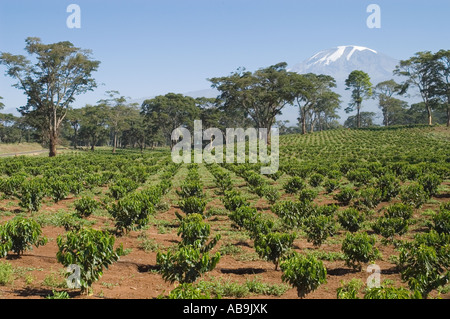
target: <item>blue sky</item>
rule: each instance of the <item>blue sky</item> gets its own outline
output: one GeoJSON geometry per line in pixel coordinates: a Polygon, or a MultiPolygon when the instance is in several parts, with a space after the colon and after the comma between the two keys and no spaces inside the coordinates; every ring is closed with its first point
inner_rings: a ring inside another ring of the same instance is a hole
{"type": "MultiPolygon", "coordinates": [[[[417,1],[413,0],[186,0],[22,0],[8,1],[2,0],[0,4],[0,51],[24,55],[25,37],[38,36],[46,43],[67,40],[82,48],[92,50],[94,58],[101,61],[100,70],[94,74],[99,86],[96,90],[77,98],[74,106],[79,107],[103,98],[105,90],[117,90],[134,99],[173,92],[182,93],[210,88],[207,78],[226,75],[242,66],[252,70],[284,61],[291,66],[308,58],[319,51],[340,45],[357,45],[369,47],[397,59],[406,59],[418,51],[448,49],[450,45],[448,16],[450,12],[450,0],[417,1]],[[381,29],[369,29],[366,25],[367,14],[366,9],[371,2],[381,6],[381,29]],[[71,2],[81,7],[81,29],[69,29],[66,25],[67,14],[66,9],[71,2]]],[[[4,97],[7,112],[13,112],[17,107],[26,103],[26,99],[22,92],[11,87],[12,80],[4,77],[4,67],[0,66],[0,96],[4,97]]]]}

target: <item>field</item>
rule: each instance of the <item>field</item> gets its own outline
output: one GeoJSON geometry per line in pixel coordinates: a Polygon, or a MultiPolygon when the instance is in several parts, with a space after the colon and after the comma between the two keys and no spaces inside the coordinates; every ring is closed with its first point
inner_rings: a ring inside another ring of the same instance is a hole
{"type": "MultiPolygon", "coordinates": [[[[55,158],[22,156],[0,159],[0,225],[4,225],[18,216],[37,221],[47,239],[47,244],[23,252],[19,257],[11,250],[0,261],[0,298],[45,298],[67,292],[70,298],[155,298],[167,296],[178,284],[163,279],[157,259],[158,252],[163,253],[178,246],[183,239],[178,233],[182,222],[176,215],[183,217],[189,209],[182,195],[190,181],[202,186],[198,197],[207,205],[195,204],[191,210],[197,210],[205,216],[204,222],[210,226],[209,238],[220,237],[210,252],[211,257],[220,252],[220,259],[215,267],[196,280],[194,284],[212,297],[233,298],[298,298],[297,289],[282,280],[282,259],[264,258],[264,254],[258,253],[255,232],[263,232],[268,227],[268,233],[293,234],[293,241],[284,254],[289,255],[292,251],[321,260],[326,269],[326,282],[304,296],[308,299],[337,298],[337,290],[353,279],[359,279],[362,284],[357,296],[364,298],[364,288],[371,273],[365,271],[372,263],[379,267],[381,283],[389,279],[394,286],[408,288],[408,283],[402,279],[399,263],[399,242],[413,242],[415,236],[433,231],[448,232],[448,204],[450,200],[450,130],[443,127],[401,127],[388,129],[327,131],[306,135],[280,136],[280,172],[272,176],[259,175],[259,164],[176,165],[172,163],[169,150],[146,151],[118,150],[117,154],[102,150],[94,152],[84,151],[65,153],[55,158]],[[58,237],[81,227],[98,229],[114,235],[116,248],[123,244],[123,255],[105,270],[88,295],[80,293],[80,289],[69,289],[64,276],[65,268],[57,259],[58,237]],[[162,193],[150,206],[148,219],[138,220],[138,227],[128,229],[117,224],[120,205],[137,198],[132,196],[150,193],[156,189],[163,189],[162,193]],[[348,234],[372,235],[379,253],[369,262],[362,262],[353,267],[347,262],[342,247],[348,234]],[[97,208],[90,214],[79,216],[77,206],[82,197],[95,200],[97,208]],[[402,203],[411,208],[411,215],[400,218],[387,218],[394,210],[389,208],[402,203]],[[248,220],[234,203],[240,199],[255,214],[248,220]],[[356,212],[359,219],[351,225],[343,212],[356,212]],[[42,198],[33,198],[33,192],[37,184],[42,185],[42,198]],[[401,224],[390,228],[382,223],[394,220],[401,224]],[[447,228],[442,230],[436,216],[440,216],[447,228]]],[[[449,284],[431,290],[429,297],[450,298],[449,284]]]]}

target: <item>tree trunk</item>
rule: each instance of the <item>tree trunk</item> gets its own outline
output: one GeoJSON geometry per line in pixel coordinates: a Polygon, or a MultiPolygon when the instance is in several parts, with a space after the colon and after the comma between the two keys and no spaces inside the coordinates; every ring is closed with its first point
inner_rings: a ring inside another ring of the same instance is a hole
{"type": "Polygon", "coordinates": [[[359,103],[357,106],[357,128],[361,128],[361,122],[360,107],[361,107],[359,103]]]}
{"type": "Polygon", "coordinates": [[[114,131],[113,144],[113,154],[117,153],[116,152],[117,140],[117,135],[114,131]]]}
{"type": "Polygon", "coordinates": [[[447,104],[447,127],[450,127],[450,100],[447,104]]]}
{"type": "Polygon", "coordinates": [[[431,127],[432,123],[432,113],[431,106],[430,108],[427,104],[428,121],[428,125],[430,125],[431,127]]]}
{"type": "Polygon", "coordinates": [[[57,137],[55,132],[50,132],[49,147],[49,157],[55,157],[57,154],[56,145],[57,147],[57,137]]]}
{"type": "Polygon", "coordinates": [[[305,135],[307,133],[306,128],[306,117],[305,110],[302,108],[300,116],[301,118],[302,134],[305,135]]]}

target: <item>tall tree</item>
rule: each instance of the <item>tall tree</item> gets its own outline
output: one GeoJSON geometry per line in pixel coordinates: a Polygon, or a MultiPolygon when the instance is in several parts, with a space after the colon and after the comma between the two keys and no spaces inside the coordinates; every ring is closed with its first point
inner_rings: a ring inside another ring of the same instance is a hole
{"type": "Polygon", "coordinates": [[[383,117],[383,125],[389,126],[390,121],[389,117],[395,107],[396,108],[398,105],[398,100],[393,97],[394,94],[398,93],[400,89],[400,85],[392,79],[390,80],[381,82],[376,85],[374,91],[374,98],[377,98],[379,102],[379,107],[382,111],[383,117]]]}
{"type": "Polygon", "coordinates": [[[441,50],[435,54],[435,58],[437,62],[437,70],[438,74],[437,83],[437,93],[443,102],[446,107],[447,121],[447,127],[450,127],[450,50],[441,50]]]}
{"type": "Polygon", "coordinates": [[[362,102],[366,99],[370,98],[373,94],[372,89],[372,84],[369,75],[363,71],[359,70],[356,70],[351,72],[349,76],[345,82],[346,86],[346,90],[351,90],[352,94],[351,93],[352,100],[349,105],[345,110],[348,113],[353,112],[356,107],[357,114],[356,116],[357,128],[361,128],[361,116],[360,111],[362,106],[362,102]]]}
{"type": "Polygon", "coordinates": [[[128,128],[128,123],[127,119],[131,112],[131,107],[127,103],[127,99],[125,96],[121,96],[119,91],[107,91],[106,93],[109,98],[98,101],[99,104],[104,104],[108,109],[108,123],[111,130],[112,137],[113,153],[116,153],[118,138],[122,132],[128,128]]]}
{"type": "Polygon", "coordinates": [[[81,127],[79,135],[86,140],[87,140],[93,152],[99,141],[107,136],[108,132],[108,108],[103,104],[94,105],[87,105],[83,108],[82,108],[81,127]]]}
{"type": "Polygon", "coordinates": [[[70,109],[67,116],[67,120],[70,125],[73,129],[72,142],[74,149],[77,149],[78,143],[78,138],[80,127],[81,127],[82,109],[70,109]]]}
{"type": "Polygon", "coordinates": [[[173,148],[174,144],[171,140],[171,133],[177,128],[181,126],[185,127],[191,130],[194,128],[194,120],[199,118],[200,114],[200,110],[197,105],[195,99],[181,94],[170,93],[164,96],[158,96],[152,99],[144,101],[141,107],[141,114],[145,116],[147,125],[149,126],[153,136],[154,137],[162,134],[166,140],[173,148]]]}
{"type": "Polygon", "coordinates": [[[407,60],[402,60],[394,71],[395,75],[403,76],[408,78],[402,83],[402,89],[400,94],[405,94],[412,87],[418,89],[424,103],[424,105],[428,115],[428,125],[432,125],[432,109],[435,104],[436,93],[436,85],[438,71],[437,70],[437,64],[434,55],[428,51],[424,52],[417,52],[414,56],[407,60]]]}
{"type": "MultiPolygon", "coordinates": [[[[375,113],[371,112],[360,112],[360,124],[359,122],[360,126],[359,128],[364,127],[369,127],[374,126],[374,119],[375,113]]],[[[357,116],[349,116],[347,120],[345,121],[344,126],[344,127],[351,128],[358,128],[358,120],[357,116]]]]}
{"type": "Polygon", "coordinates": [[[28,98],[27,105],[18,109],[24,116],[37,114],[46,120],[44,127],[49,140],[49,157],[57,156],[56,147],[59,135],[59,129],[66,116],[71,104],[77,95],[84,93],[96,87],[96,83],[91,75],[99,66],[100,62],[91,59],[91,51],[78,48],[68,41],[51,44],[43,44],[39,38],[28,37],[26,41],[26,53],[36,57],[37,62],[33,65],[25,56],[6,53],[0,54],[0,63],[6,66],[8,75],[18,81],[13,86],[24,91],[28,98]]]}
{"type": "Polygon", "coordinates": [[[286,71],[287,64],[283,62],[278,64],[252,72],[245,71],[245,69],[239,69],[234,73],[229,76],[209,79],[213,87],[221,92],[220,97],[226,112],[241,109],[254,121],[256,128],[266,128],[269,133],[269,144],[270,142],[270,132],[277,115],[280,115],[282,110],[287,104],[293,102],[289,93],[290,81],[290,72],[286,71]]]}

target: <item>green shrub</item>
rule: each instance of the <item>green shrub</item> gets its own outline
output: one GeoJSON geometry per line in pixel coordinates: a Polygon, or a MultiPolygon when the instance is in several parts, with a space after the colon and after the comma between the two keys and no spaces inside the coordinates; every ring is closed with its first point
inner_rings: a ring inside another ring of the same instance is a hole
{"type": "Polygon", "coordinates": [[[409,205],[415,208],[419,208],[428,201],[429,197],[427,193],[424,189],[422,185],[418,184],[412,184],[402,188],[400,195],[401,200],[403,204],[409,205]]]}
{"type": "Polygon", "coordinates": [[[282,201],[272,206],[272,212],[276,214],[280,218],[281,218],[284,224],[290,227],[298,227],[300,224],[303,217],[300,212],[300,208],[298,204],[291,201],[282,201]]]}
{"type": "Polygon", "coordinates": [[[209,251],[215,246],[220,237],[218,234],[209,244],[206,244],[211,232],[210,225],[205,222],[202,215],[198,214],[192,214],[187,216],[181,221],[180,226],[178,230],[178,235],[181,236],[182,240],[180,244],[184,246],[189,245],[202,248],[202,251],[209,251]]]}
{"type": "Polygon", "coordinates": [[[377,220],[372,226],[372,228],[376,234],[378,234],[392,241],[395,235],[402,235],[406,233],[408,229],[408,223],[405,219],[396,217],[392,218],[381,217],[377,219],[377,220]]]}
{"type": "Polygon", "coordinates": [[[224,207],[228,210],[233,212],[234,211],[238,208],[243,206],[247,206],[249,205],[245,199],[242,195],[236,191],[226,191],[223,199],[224,207]]]}
{"type": "Polygon", "coordinates": [[[207,203],[205,199],[200,197],[188,197],[183,199],[180,203],[180,207],[183,212],[187,215],[192,214],[198,214],[203,215],[207,203]]]}
{"type": "Polygon", "coordinates": [[[448,234],[450,234],[450,211],[448,210],[440,210],[439,213],[434,214],[432,218],[432,223],[429,227],[439,233],[448,234]]]}
{"type": "Polygon", "coordinates": [[[342,245],[341,249],[344,254],[346,265],[354,269],[361,270],[361,263],[366,263],[371,262],[375,260],[381,256],[377,248],[374,247],[375,243],[375,237],[371,236],[364,232],[362,233],[347,233],[342,245]]]}
{"type": "Polygon", "coordinates": [[[338,220],[341,226],[345,229],[351,232],[357,232],[361,227],[361,225],[364,221],[364,216],[360,211],[355,208],[348,208],[338,214],[338,220]]]}
{"type": "Polygon", "coordinates": [[[359,279],[354,278],[348,282],[345,282],[341,281],[341,287],[340,287],[336,290],[337,294],[337,299],[359,299],[358,295],[360,290],[363,286],[363,282],[359,279]]]}
{"type": "Polygon", "coordinates": [[[316,190],[310,189],[303,189],[302,191],[301,189],[299,196],[299,200],[302,202],[312,202],[318,196],[318,192],[316,190]]]}
{"type": "Polygon", "coordinates": [[[297,294],[299,298],[304,298],[309,293],[316,290],[320,285],[326,283],[327,272],[325,267],[322,262],[318,260],[313,256],[310,255],[305,257],[296,253],[289,258],[283,260],[280,266],[283,272],[282,276],[282,280],[290,284],[297,289],[297,294]]]}
{"type": "Polygon", "coordinates": [[[275,188],[271,186],[267,186],[265,189],[264,196],[272,206],[274,204],[280,199],[281,195],[280,192],[275,188]]]}
{"type": "Polygon", "coordinates": [[[382,193],[380,189],[372,187],[367,187],[369,188],[365,188],[360,191],[360,202],[365,206],[369,208],[374,208],[381,202],[382,198],[382,193]]]}
{"type": "Polygon", "coordinates": [[[38,211],[41,205],[41,202],[46,193],[46,189],[44,184],[42,180],[37,178],[35,178],[30,180],[24,181],[21,186],[20,195],[20,200],[19,204],[22,208],[26,209],[30,212],[34,212],[38,211]]]}
{"type": "Polygon", "coordinates": [[[237,225],[242,228],[245,226],[247,221],[254,219],[257,214],[257,209],[253,207],[245,206],[241,206],[234,211],[229,214],[229,218],[237,225]]]}
{"type": "Polygon", "coordinates": [[[70,185],[64,181],[57,179],[53,179],[48,182],[49,187],[49,193],[52,198],[54,201],[56,203],[64,199],[69,195],[70,191],[70,185]]]}
{"type": "Polygon", "coordinates": [[[309,180],[309,184],[313,187],[317,187],[321,185],[324,179],[324,176],[322,174],[316,173],[312,175],[309,180]]]}
{"type": "Polygon", "coordinates": [[[437,194],[437,190],[442,181],[441,177],[435,174],[430,174],[419,177],[418,181],[419,185],[421,185],[426,193],[427,193],[429,197],[434,196],[437,194]]]}
{"type": "Polygon", "coordinates": [[[0,286],[4,286],[9,284],[13,281],[14,277],[13,278],[14,270],[11,264],[7,262],[1,262],[0,265],[0,286]]]}
{"type": "Polygon", "coordinates": [[[17,174],[5,179],[0,179],[0,191],[4,193],[5,195],[10,196],[17,195],[18,191],[19,190],[20,190],[22,183],[26,180],[26,176],[22,174],[17,174]]]}
{"type": "Polygon", "coordinates": [[[179,196],[184,199],[186,198],[193,197],[197,197],[202,198],[204,197],[203,190],[203,185],[198,181],[189,181],[181,185],[181,189],[176,191],[179,196]]]}
{"type": "MultiPolygon", "coordinates": [[[[37,247],[45,245],[48,239],[42,236],[42,231],[40,226],[37,222],[32,219],[25,218],[21,217],[16,217],[8,222],[1,228],[3,228],[0,232],[5,240],[5,246],[11,250],[18,255],[24,254],[22,253],[27,250],[31,250],[33,246],[37,247]]],[[[0,251],[5,251],[5,248],[0,248],[0,251]]]]}
{"type": "Polygon", "coordinates": [[[397,300],[404,299],[421,299],[420,293],[411,294],[410,290],[400,287],[395,287],[392,282],[388,281],[384,281],[380,287],[376,287],[368,288],[365,293],[364,299],[393,299],[397,300]]]}
{"type": "Polygon", "coordinates": [[[290,194],[294,194],[306,187],[306,185],[305,183],[300,177],[296,176],[288,180],[286,184],[284,186],[286,193],[290,194]]]}
{"type": "Polygon", "coordinates": [[[448,242],[446,250],[447,257],[444,260],[437,252],[435,247],[426,245],[425,243],[415,242],[409,245],[405,245],[400,248],[399,262],[401,265],[401,278],[408,283],[410,290],[417,291],[426,299],[431,291],[448,283],[450,278],[450,274],[448,270],[450,266],[449,259],[450,252],[448,242]]]}
{"type": "Polygon", "coordinates": [[[275,232],[272,232],[267,234],[259,236],[255,239],[255,249],[259,256],[264,259],[268,260],[274,263],[276,271],[278,268],[279,262],[282,257],[290,250],[296,237],[296,234],[292,234],[275,232]]]}
{"type": "Polygon", "coordinates": [[[306,234],[308,242],[312,242],[314,246],[321,246],[324,241],[329,237],[334,235],[336,232],[336,224],[333,218],[329,216],[321,215],[316,216],[312,216],[306,219],[304,223],[304,230],[306,234]]]}
{"type": "Polygon", "coordinates": [[[169,249],[166,253],[158,252],[157,255],[157,264],[164,280],[173,283],[177,280],[180,284],[187,283],[194,283],[203,273],[214,270],[221,257],[218,252],[211,257],[208,252],[202,252],[199,248],[188,245],[169,249]]]}
{"type": "MultiPolygon", "coordinates": [[[[88,292],[93,283],[99,279],[103,274],[103,269],[116,262],[123,253],[123,248],[121,244],[119,248],[114,249],[115,237],[103,231],[88,228],[84,228],[77,231],[71,231],[66,233],[64,237],[60,235],[57,239],[58,251],[56,256],[59,263],[66,267],[77,264],[80,268],[80,281],[81,287],[84,292],[88,292]]],[[[66,273],[66,277],[70,277],[71,273],[66,273]]]]}
{"type": "Polygon", "coordinates": [[[347,175],[348,180],[355,183],[355,185],[359,186],[368,184],[369,182],[372,178],[373,177],[371,172],[367,169],[363,168],[358,168],[360,169],[355,169],[348,172],[347,175]]]}
{"type": "Polygon", "coordinates": [[[154,211],[154,207],[142,200],[142,196],[139,194],[133,193],[121,199],[117,203],[113,203],[111,207],[108,209],[110,214],[115,220],[115,226],[117,230],[121,232],[126,231],[138,229],[146,225],[149,221],[150,216],[154,211]]]}
{"type": "Polygon", "coordinates": [[[171,291],[167,297],[167,299],[180,299],[182,300],[187,299],[191,300],[206,299],[211,299],[210,293],[206,291],[204,291],[200,288],[195,286],[191,283],[183,283],[171,291]]]}
{"type": "Polygon", "coordinates": [[[80,218],[87,217],[95,213],[96,210],[100,207],[100,203],[91,197],[83,196],[83,197],[75,202],[75,207],[77,214],[80,218]]]}
{"type": "Polygon", "coordinates": [[[386,208],[385,216],[389,218],[401,218],[405,220],[410,220],[413,214],[413,209],[411,206],[401,203],[397,203],[392,205],[391,205],[386,208]]]}
{"type": "Polygon", "coordinates": [[[400,192],[400,185],[395,176],[388,174],[380,176],[377,180],[376,186],[379,190],[380,188],[382,201],[386,201],[387,202],[396,197],[400,192]]]}
{"type": "Polygon", "coordinates": [[[340,184],[340,182],[338,180],[334,179],[327,179],[329,180],[325,181],[324,186],[327,192],[327,193],[331,193],[339,188],[340,184]]]}
{"type": "Polygon", "coordinates": [[[350,204],[351,201],[356,197],[357,193],[353,188],[347,186],[347,187],[341,189],[340,193],[334,195],[333,198],[339,202],[341,204],[345,206],[350,204]]]}

